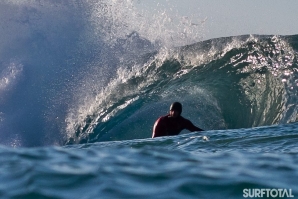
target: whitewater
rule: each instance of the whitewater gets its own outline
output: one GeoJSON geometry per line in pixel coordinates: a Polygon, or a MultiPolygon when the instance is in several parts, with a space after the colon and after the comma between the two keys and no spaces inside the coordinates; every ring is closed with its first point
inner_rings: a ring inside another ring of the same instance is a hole
{"type": "Polygon", "coordinates": [[[44,1],[26,0],[2,0],[0,4],[0,142],[0,198],[166,198],[244,198],[245,190],[268,189],[289,189],[294,197],[298,197],[298,133],[298,96],[298,35],[241,35],[204,40],[204,16],[200,19],[181,16],[168,1],[168,9],[160,8],[154,15],[135,6],[138,1],[76,0],[48,0],[44,1]],[[168,113],[170,104],[176,100],[183,104],[183,115],[205,131],[191,133],[184,131],[178,136],[151,138],[153,125],[157,118],[168,113]]]}

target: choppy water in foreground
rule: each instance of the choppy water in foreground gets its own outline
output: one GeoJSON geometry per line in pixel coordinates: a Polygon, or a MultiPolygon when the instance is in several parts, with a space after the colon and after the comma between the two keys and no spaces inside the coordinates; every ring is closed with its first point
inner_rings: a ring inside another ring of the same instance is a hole
{"type": "Polygon", "coordinates": [[[296,198],[298,194],[298,156],[297,135],[298,125],[295,123],[284,125],[246,129],[209,131],[198,133],[184,134],[179,136],[154,139],[144,139],[124,141],[104,142],[63,147],[23,148],[14,149],[1,147],[0,152],[0,194],[1,198],[110,198],[243,198],[243,189],[264,188],[275,189],[292,189],[292,193],[296,198]]]}

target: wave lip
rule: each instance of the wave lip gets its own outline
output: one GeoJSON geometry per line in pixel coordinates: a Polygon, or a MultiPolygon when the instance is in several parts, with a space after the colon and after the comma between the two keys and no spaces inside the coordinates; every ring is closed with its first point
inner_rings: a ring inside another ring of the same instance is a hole
{"type": "Polygon", "coordinates": [[[158,116],[166,113],[168,105],[173,101],[181,101],[185,108],[184,114],[204,129],[227,129],[247,128],[277,124],[283,124],[297,121],[297,98],[295,94],[297,90],[297,54],[294,41],[298,36],[271,36],[245,35],[236,37],[221,38],[205,41],[171,50],[162,50],[144,57],[141,65],[127,70],[120,70],[117,77],[112,81],[103,93],[97,95],[98,102],[95,101],[92,113],[88,115],[86,120],[77,127],[75,142],[82,140],[89,142],[109,140],[118,140],[150,137],[153,123],[158,116]]]}

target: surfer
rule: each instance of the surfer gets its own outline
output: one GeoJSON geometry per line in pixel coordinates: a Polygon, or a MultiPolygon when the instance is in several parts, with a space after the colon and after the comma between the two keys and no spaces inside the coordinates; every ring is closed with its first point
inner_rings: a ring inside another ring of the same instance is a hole
{"type": "Polygon", "coordinates": [[[177,135],[184,129],[186,129],[192,132],[197,131],[203,131],[201,128],[197,127],[189,120],[181,116],[182,111],[182,107],[181,103],[177,102],[174,102],[170,107],[170,111],[168,115],[158,118],[154,125],[153,130],[152,138],[156,137],[165,136],[170,136],[177,135]]]}

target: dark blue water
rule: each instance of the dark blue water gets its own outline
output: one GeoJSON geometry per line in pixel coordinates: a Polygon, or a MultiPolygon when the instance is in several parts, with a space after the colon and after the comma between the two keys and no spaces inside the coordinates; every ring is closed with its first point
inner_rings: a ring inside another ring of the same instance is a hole
{"type": "Polygon", "coordinates": [[[0,193],[2,198],[243,198],[243,190],[259,188],[282,189],[291,189],[293,195],[297,197],[298,192],[297,188],[298,138],[297,133],[298,127],[296,123],[276,126],[245,129],[208,131],[201,133],[193,133],[172,137],[153,139],[142,139],[123,141],[98,142],[91,144],[73,145],[65,147],[20,148],[16,149],[2,147],[0,154],[1,168],[0,193]],[[207,135],[208,141],[202,138],[207,135]]]}
{"type": "Polygon", "coordinates": [[[188,26],[184,18],[172,13],[161,12],[149,18],[144,11],[133,6],[137,2],[107,1],[26,1],[19,2],[7,0],[0,3],[0,107],[0,198],[243,198],[243,189],[290,189],[294,196],[298,197],[298,155],[297,112],[298,64],[297,60],[298,36],[260,35],[244,35],[200,41],[201,26],[188,26]],[[183,105],[183,116],[207,131],[191,133],[183,132],[178,136],[151,139],[152,127],[158,117],[166,114],[172,101],[180,101],[183,105]]]}

